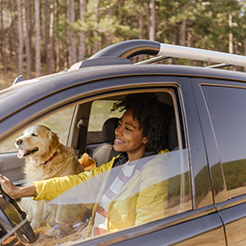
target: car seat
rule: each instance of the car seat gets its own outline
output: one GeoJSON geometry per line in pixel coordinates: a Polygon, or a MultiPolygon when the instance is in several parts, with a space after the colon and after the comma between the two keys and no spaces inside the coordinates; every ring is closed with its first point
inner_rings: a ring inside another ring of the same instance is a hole
{"type": "Polygon", "coordinates": [[[173,151],[178,149],[177,133],[176,126],[175,117],[172,117],[169,121],[167,137],[168,144],[167,142],[167,147],[169,151],[173,151]]]}
{"type": "Polygon", "coordinates": [[[118,124],[119,118],[113,117],[115,118],[110,118],[105,121],[102,128],[102,135],[105,142],[105,143],[100,144],[93,152],[92,154],[92,158],[96,161],[97,165],[97,166],[101,166],[103,164],[108,162],[115,156],[116,156],[121,153],[114,150],[113,145],[115,137],[115,130],[118,124]]]}

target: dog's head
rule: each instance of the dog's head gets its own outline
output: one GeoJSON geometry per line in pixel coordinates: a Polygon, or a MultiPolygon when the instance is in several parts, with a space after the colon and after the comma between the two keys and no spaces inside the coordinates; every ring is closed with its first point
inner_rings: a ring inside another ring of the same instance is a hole
{"type": "Polygon", "coordinates": [[[44,156],[48,154],[59,145],[59,139],[56,133],[52,132],[48,127],[41,125],[35,125],[28,128],[24,131],[22,136],[21,136],[15,140],[15,145],[19,150],[17,157],[21,159],[21,158],[26,157],[40,157],[44,156]]]}

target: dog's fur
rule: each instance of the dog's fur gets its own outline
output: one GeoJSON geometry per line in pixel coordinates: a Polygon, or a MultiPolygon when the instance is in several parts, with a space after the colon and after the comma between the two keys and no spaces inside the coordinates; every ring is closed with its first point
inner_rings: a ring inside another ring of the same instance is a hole
{"type": "MultiPolygon", "coordinates": [[[[35,125],[28,128],[23,132],[23,136],[21,136],[15,140],[15,146],[19,149],[18,158],[25,158],[24,174],[25,174],[26,185],[32,185],[34,181],[38,181],[56,177],[66,176],[68,175],[77,174],[85,170],[78,160],[73,149],[69,147],[67,147],[60,143],[57,134],[53,132],[48,128],[42,125],[35,125]]],[[[66,214],[65,218],[69,218],[69,210],[74,214],[74,209],[67,210],[64,205],[65,212],[62,208],[54,205],[47,204],[46,200],[39,201],[35,201],[31,198],[23,198],[20,204],[21,208],[27,213],[27,219],[31,222],[31,226],[36,229],[49,221],[61,223],[66,221],[60,221],[64,219],[64,214],[66,214]]],[[[87,209],[84,207],[80,213],[85,213],[87,209]]],[[[77,207],[76,211],[80,210],[77,207]]]]}

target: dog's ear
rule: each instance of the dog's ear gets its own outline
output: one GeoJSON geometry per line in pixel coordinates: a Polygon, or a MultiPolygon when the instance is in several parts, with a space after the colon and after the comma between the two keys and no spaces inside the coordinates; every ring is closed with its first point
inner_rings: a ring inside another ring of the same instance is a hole
{"type": "Polygon", "coordinates": [[[49,144],[50,142],[49,147],[49,151],[50,151],[56,148],[59,144],[59,138],[57,134],[51,131],[48,131],[48,134],[49,144]]]}

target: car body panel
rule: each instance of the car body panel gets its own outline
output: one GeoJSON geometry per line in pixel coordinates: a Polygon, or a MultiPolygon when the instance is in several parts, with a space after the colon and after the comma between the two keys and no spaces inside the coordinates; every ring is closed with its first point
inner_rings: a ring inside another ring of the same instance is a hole
{"type": "Polygon", "coordinates": [[[124,245],[170,245],[226,245],[225,236],[222,222],[219,216],[215,211],[214,206],[209,206],[205,209],[199,209],[196,211],[191,211],[180,214],[144,225],[143,225],[114,233],[99,238],[91,239],[82,243],[75,243],[74,245],[124,245]]]}
{"type": "MultiPolygon", "coordinates": [[[[82,63],[76,65],[70,70],[18,83],[0,92],[0,103],[5,106],[0,112],[0,141],[2,142],[15,134],[20,133],[27,127],[37,122],[41,119],[55,112],[71,106],[75,106],[75,112],[72,118],[67,144],[75,149],[78,153],[82,153],[86,150],[92,151],[99,143],[93,143],[87,146],[86,139],[88,131],[88,120],[90,116],[91,105],[94,100],[118,98],[131,93],[153,92],[157,93],[161,92],[170,93],[175,110],[175,115],[177,131],[178,151],[187,150],[189,167],[188,180],[191,190],[187,197],[188,205],[186,209],[168,217],[113,233],[80,242],[76,242],[72,245],[206,245],[242,245],[246,241],[245,234],[246,229],[245,224],[246,195],[230,198],[225,188],[225,179],[218,149],[216,136],[201,85],[210,85],[246,88],[246,83],[245,73],[187,66],[167,65],[134,65],[124,61],[117,60],[118,64],[102,66],[98,64],[93,67],[93,56],[84,68],[82,63]],[[83,140],[80,146],[78,142],[82,136],[83,140]],[[78,124],[81,119],[85,121],[78,124]],[[213,166],[217,167],[215,172],[213,166]]],[[[12,181],[21,183],[24,177],[22,172],[23,160],[16,160],[16,153],[0,154],[0,172],[9,177],[12,181]]],[[[157,53],[160,44],[156,43],[149,48],[148,43],[142,43],[142,48],[153,54],[157,53]]],[[[128,58],[138,53],[134,43],[131,53],[115,50],[117,56],[124,56],[128,58]]],[[[110,54],[107,49],[94,57],[100,57],[104,54],[110,54]]],[[[184,178],[180,174],[180,179],[184,178]]]]}
{"type": "MultiPolygon", "coordinates": [[[[172,86],[178,88],[179,100],[180,109],[183,121],[183,130],[188,138],[183,143],[188,146],[191,158],[191,165],[195,165],[200,169],[192,169],[192,173],[201,171],[206,165],[206,161],[202,137],[201,130],[198,123],[195,128],[191,124],[199,120],[194,104],[194,100],[190,91],[190,83],[188,78],[179,77],[179,78],[168,76],[167,77],[161,76],[147,76],[143,77],[142,75],[134,77],[134,81],[130,76],[116,79],[109,79],[106,81],[96,81],[93,83],[85,83],[75,87],[54,93],[51,95],[41,99],[25,107],[9,117],[4,119],[1,123],[5,125],[9,128],[13,128],[9,122],[13,121],[13,116],[17,119],[23,118],[24,115],[27,122],[34,120],[39,117],[57,107],[61,107],[65,104],[69,104],[80,101],[81,102],[85,102],[92,98],[102,97],[104,92],[105,96],[110,94],[106,92],[110,90],[112,95],[115,93],[124,93],[127,91],[140,91],[144,90],[148,87],[154,90],[160,90],[163,88],[172,86]],[[114,93],[112,93],[111,83],[115,88],[114,93]],[[100,89],[104,87],[104,91],[100,89]],[[59,105],[55,103],[59,101],[59,105]],[[204,160],[203,164],[200,160],[204,160]],[[198,162],[200,166],[195,164],[198,162]],[[191,107],[187,105],[194,105],[191,107]],[[192,147],[195,145],[196,149],[192,147]]],[[[198,241],[203,240],[203,235],[208,235],[212,229],[212,235],[215,231],[221,235],[218,240],[219,242],[224,240],[222,225],[216,212],[214,211],[213,215],[209,215],[208,222],[212,220],[212,223],[209,223],[207,229],[197,231],[198,241]]],[[[195,187],[197,181],[195,181],[193,185],[194,188],[193,193],[193,206],[200,207],[204,207],[212,204],[211,194],[210,189],[207,190],[207,194],[200,194],[200,190],[195,187]],[[202,201],[201,197],[206,197],[206,201],[202,201]],[[196,204],[198,200],[200,203],[196,204]]],[[[184,221],[180,226],[180,218],[177,227],[185,228],[190,227],[189,233],[195,230],[192,228],[198,223],[204,220],[197,217],[197,221],[193,221],[195,216],[193,210],[189,213],[194,216],[191,221],[187,220],[187,214],[185,217],[184,221]]],[[[169,241],[174,243],[172,234],[170,234],[170,230],[176,231],[175,221],[173,226],[163,231],[165,239],[169,234],[170,238],[169,241]]],[[[156,237],[155,234],[160,232],[149,232],[146,228],[146,234],[143,238],[149,236],[152,240],[156,237]]],[[[183,237],[177,238],[175,242],[182,242],[184,239],[184,234],[183,237]]],[[[208,172],[203,172],[203,175],[208,176],[208,172]]],[[[171,216],[167,222],[172,221],[171,216]]],[[[116,233],[114,237],[118,238],[119,237],[116,233]]],[[[143,240],[139,236],[137,240],[143,240]]],[[[191,179],[196,180],[194,175],[191,179]]],[[[190,239],[186,238],[187,244],[190,239]]],[[[25,121],[22,121],[23,127],[25,122],[25,121]]],[[[129,232],[123,232],[127,235],[129,232]]],[[[194,240],[192,234],[191,236],[192,240],[194,240]]],[[[174,215],[173,221],[176,220],[174,215]]],[[[205,216],[203,212],[202,218],[205,216]]],[[[165,226],[165,218],[163,222],[165,226]]],[[[90,242],[94,245],[93,241],[90,242]]]]}

